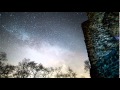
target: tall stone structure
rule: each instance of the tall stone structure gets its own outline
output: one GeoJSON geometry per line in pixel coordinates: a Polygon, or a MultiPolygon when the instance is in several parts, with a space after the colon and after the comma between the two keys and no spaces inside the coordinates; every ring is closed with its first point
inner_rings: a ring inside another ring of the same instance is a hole
{"type": "Polygon", "coordinates": [[[90,63],[91,65],[90,74],[91,78],[119,78],[119,12],[87,12],[88,20],[82,23],[82,27],[85,39],[86,46],[90,63]]]}

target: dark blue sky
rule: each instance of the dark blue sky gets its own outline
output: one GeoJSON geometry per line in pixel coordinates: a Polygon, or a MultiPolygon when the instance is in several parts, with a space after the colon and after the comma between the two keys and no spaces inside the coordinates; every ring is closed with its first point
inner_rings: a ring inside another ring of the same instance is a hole
{"type": "Polygon", "coordinates": [[[46,65],[47,66],[54,65],[58,65],[62,64],[73,67],[74,69],[78,69],[77,72],[79,72],[83,70],[83,66],[84,60],[88,59],[87,55],[86,46],[85,46],[83,33],[81,27],[81,23],[88,19],[87,18],[86,13],[82,12],[0,12],[0,51],[2,52],[6,52],[8,57],[9,63],[14,64],[15,64],[20,61],[24,58],[28,58],[32,60],[34,60],[39,63],[40,62],[46,65]],[[79,68],[81,69],[79,71],[78,67],[79,68]]]}

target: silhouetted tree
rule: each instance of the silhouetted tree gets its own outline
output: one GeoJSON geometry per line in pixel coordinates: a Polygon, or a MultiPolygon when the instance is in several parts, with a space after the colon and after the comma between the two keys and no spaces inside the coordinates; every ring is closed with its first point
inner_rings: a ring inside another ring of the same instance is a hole
{"type": "Polygon", "coordinates": [[[36,76],[38,73],[39,72],[43,70],[44,68],[42,64],[38,64],[33,61],[29,61],[31,62],[28,62],[28,69],[32,77],[33,75],[33,78],[36,78],[36,76]]]}
{"type": "Polygon", "coordinates": [[[12,65],[7,64],[7,65],[4,66],[2,70],[1,77],[6,78],[12,77],[12,72],[14,71],[15,67],[12,65]]]}
{"type": "Polygon", "coordinates": [[[7,61],[7,54],[4,52],[0,52],[0,78],[7,78],[11,77],[11,75],[15,67],[13,65],[5,64],[5,61],[7,61]]]}
{"type": "Polygon", "coordinates": [[[4,52],[0,52],[0,61],[6,61],[7,60],[6,57],[7,59],[7,54],[4,52]]]}
{"type": "Polygon", "coordinates": [[[67,72],[65,73],[62,72],[62,67],[52,68],[54,67],[45,67],[41,64],[42,63],[38,64],[33,61],[28,60],[30,59],[25,59],[21,62],[19,62],[19,64],[16,68],[14,75],[14,77],[19,78],[30,78],[28,77],[33,78],[49,78],[53,77],[54,79],[54,77],[59,78],[75,78],[76,77],[76,73],[74,73],[72,69],[69,67],[68,68],[67,72]]]}
{"type": "Polygon", "coordinates": [[[85,68],[84,66],[85,71],[89,71],[91,67],[90,62],[88,60],[84,61],[85,68]]]}
{"type": "Polygon", "coordinates": [[[70,78],[76,78],[76,74],[77,75],[69,66],[68,69],[68,74],[70,78]]]}
{"type": "Polygon", "coordinates": [[[56,78],[76,78],[76,75],[78,75],[74,72],[73,71],[69,66],[66,73],[63,73],[61,69],[62,69],[62,67],[58,67],[56,70],[57,73],[55,75],[56,78]]]}
{"type": "Polygon", "coordinates": [[[30,74],[29,70],[28,69],[28,65],[29,59],[25,59],[21,62],[19,62],[18,66],[16,66],[15,72],[13,76],[16,78],[27,78],[30,74]]]}
{"type": "Polygon", "coordinates": [[[17,66],[6,64],[5,65],[4,61],[8,60],[6,59],[7,57],[6,53],[2,52],[0,54],[0,78],[75,78],[77,74],[74,72],[73,71],[69,66],[67,70],[67,71],[63,73],[62,68],[63,67],[54,67],[56,68],[50,67],[44,67],[41,63],[39,64],[33,61],[30,61],[30,59],[25,59],[27,58],[24,59],[20,62],[19,62],[17,66]]]}
{"type": "Polygon", "coordinates": [[[2,78],[4,70],[3,72],[4,69],[4,65],[5,67],[4,62],[3,64],[0,60],[0,78],[2,78]]]}
{"type": "Polygon", "coordinates": [[[53,76],[54,71],[55,71],[53,67],[44,67],[42,72],[41,73],[41,77],[45,78],[49,78],[53,76]]]}

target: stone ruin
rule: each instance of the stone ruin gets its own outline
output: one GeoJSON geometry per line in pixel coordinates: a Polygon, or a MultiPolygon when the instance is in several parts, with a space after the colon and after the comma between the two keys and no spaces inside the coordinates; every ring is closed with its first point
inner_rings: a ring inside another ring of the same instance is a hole
{"type": "Polygon", "coordinates": [[[87,12],[88,20],[82,23],[82,27],[85,39],[86,46],[90,63],[91,65],[90,74],[91,78],[119,78],[119,12],[87,12]]]}

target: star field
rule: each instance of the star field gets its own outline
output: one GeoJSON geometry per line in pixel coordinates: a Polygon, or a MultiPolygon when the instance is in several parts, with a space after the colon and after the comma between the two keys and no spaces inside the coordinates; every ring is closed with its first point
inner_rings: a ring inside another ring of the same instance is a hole
{"type": "Polygon", "coordinates": [[[83,74],[83,66],[84,60],[88,59],[87,55],[86,46],[85,46],[83,33],[81,27],[81,23],[88,19],[87,18],[86,13],[82,12],[0,12],[0,51],[2,52],[6,52],[8,57],[9,63],[14,64],[16,64],[24,58],[28,58],[32,60],[34,60],[39,63],[42,63],[47,66],[54,65],[60,65],[62,64],[73,67],[73,69],[80,73],[81,71],[83,74]]]}

